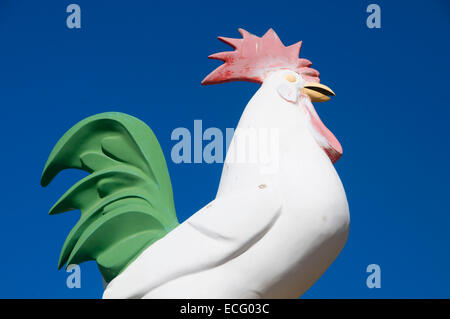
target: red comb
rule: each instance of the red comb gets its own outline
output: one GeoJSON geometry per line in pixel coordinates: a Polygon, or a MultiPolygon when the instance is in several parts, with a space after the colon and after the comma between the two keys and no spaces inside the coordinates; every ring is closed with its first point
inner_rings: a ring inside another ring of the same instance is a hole
{"type": "Polygon", "coordinates": [[[235,51],[220,52],[209,56],[209,58],[224,61],[224,63],[208,75],[201,83],[205,85],[222,83],[234,81],[246,81],[262,83],[268,71],[280,69],[289,69],[296,72],[302,76],[305,81],[319,82],[319,72],[309,67],[313,64],[308,60],[299,57],[302,42],[285,47],[273,29],[269,29],[262,38],[258,37],[242,29],[238,29],[243,38],[239,39],[220,37],[218,39],[234,48],[235,51]]]}

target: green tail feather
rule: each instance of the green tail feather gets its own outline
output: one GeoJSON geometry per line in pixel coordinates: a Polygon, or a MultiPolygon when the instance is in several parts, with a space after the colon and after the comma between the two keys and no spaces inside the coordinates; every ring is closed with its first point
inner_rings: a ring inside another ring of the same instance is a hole
{"type": "Polygon", "coordinates": [[[149,127],[139,120],[126,114],[113,112],[99,114],[83,120],[70,129],[58,142],[49,156],[41,178],[41,185],[46,187],[60,171],[69,168],[81,169],[91,173],[73,186],[62,196],[50,210],[51,215],[75,209],[81,210],[81,217],[69,234],[62,248],[58,268],[66,264],[77,264],[90,260],[96,260],[104,279],[109,282],[117,275],[146,248],[169,232],[178,225],[176,215],[170,178],[162,150],[155,136],[149,127]]]}

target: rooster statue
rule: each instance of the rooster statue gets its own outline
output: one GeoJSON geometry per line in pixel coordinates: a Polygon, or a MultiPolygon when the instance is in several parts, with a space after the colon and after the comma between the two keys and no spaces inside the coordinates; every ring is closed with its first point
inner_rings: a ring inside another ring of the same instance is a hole
{"type": "MultiPolygon", "coordinates": [[[[50,210],[51,215],[74,209],[81,210],[81,217],[69,234],[60,253],[59,267],[91,260],[96,261],[104,280],[105,290],[102,298],[298,298],[323,274],[344,247],[349,229],[349,210],[344,189],[333,165],[343,153],[340,143],[321,121],[311,102],[328,101],[334,93],[329,87],[319,83],[319,74],[306,59],[299,58],[301,42],[285,47],[271,28],[260,38],[240,28],[241,39],[218,37],[221,41],[233,47],[234,51],[213,54],[209,58],[225,62],[203,80],[204,85],[243,80],[262,84],[245,108],[237,129],[276,129],[278,140],[277,169],[266,171],[260,162],[237,162],[231,157],[238,151],[234,136],[227,153],[216,198],[181,224],[177,222],[170,178],[162,150],[152,130],[137,118],[121,113],[103,113],[88,118],[75,125],[59,140],[50,155],[43,171],[41,183],[45,187],[62,170],[69,168],[81,169],[90,173],[67,191],[50,210]]],[[[269,138],[259,138],[258,147],[268,148],[269,138]]]]}

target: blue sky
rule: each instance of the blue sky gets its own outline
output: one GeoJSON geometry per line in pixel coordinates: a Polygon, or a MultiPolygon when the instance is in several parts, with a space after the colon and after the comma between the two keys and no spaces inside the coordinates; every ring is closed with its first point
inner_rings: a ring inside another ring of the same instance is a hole
{"type": "Polygon", "coordinates": [[[206,59],[209,54],[229,49],[216,36],[238,37],[237,27],[242,27],[260,36],[272,26],[286,45],[303,40],[301,56],[310,59],[321,74],[321,81],[333,88],[337,95],[332,101],[316,107],[322,119],[341,142],[345,153],[336,166],[347,193],[351,216],[351,228],[348,241],[342,253],[325,274],[303,297],[310,298],[450,298],[450,211],[447,199],[450,187],[449,160],[449,103],[450,65],[449,58],[450,4],[446,1],[232,1],[221,2],[113,1],[73,1],[81,6],[82,29],[76,30],[66,28],[66,7],[72,1],[21,1],[3,0],[0,4],[0,104],[2,108],[2,155],[0,161],[2,168],[0,242],[0,298],[100,298],[102,293],[101,277],[93,261],[82,265],[82,289],[68,289],[65,283],[68,273],[57,270],[59,252],[66,236],[79,217],[78,211],[49,217],[47,211],[58,197],[83,174],[76,172],[63,173],[46,189],[39,187],[40,174],[50,151],[61,135],[79,120],[99,112],[120,111],[136,116],[148,124],[158,137],[168,161],[179,219],[184,220],[215,197],[222,164],[175,164],[170,160],[171,132],[178,127],[193,128],[195,119],[202,119],[204,127],[235,127],[246,104],[258,88],[257,84],[239,82],[207,87],[200,86],[200,81],[220,63],[206,59]],[[381,29],[369,29],[366,25],[366,6],[373,2],[381,6],[381,29]],[[369,289],[366,285],[366,266],[374,263],[381,266],[381,289],[369,289]]]}

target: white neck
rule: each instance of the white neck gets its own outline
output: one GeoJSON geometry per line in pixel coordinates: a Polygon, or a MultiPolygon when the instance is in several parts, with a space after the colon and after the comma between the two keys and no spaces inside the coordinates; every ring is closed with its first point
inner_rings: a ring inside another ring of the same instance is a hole
{"type": "Polygon", "coordinates": [[[333,166],[327,156],[314,139],[308,127],[308,116],[299,103],[294,104],[283,99],[278,93],[274,84],[269,77],[248,103],[242,115],[227,153],[217,196],[271,180],[276,180],[283,171],[292,174],[301,170],[310,170],[310,166],[324,165],[329,166],[334,170],[333,166]]]}

